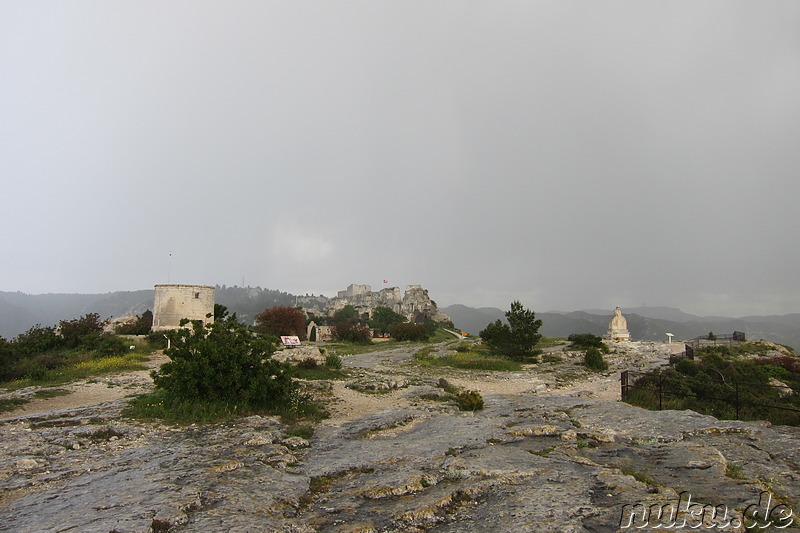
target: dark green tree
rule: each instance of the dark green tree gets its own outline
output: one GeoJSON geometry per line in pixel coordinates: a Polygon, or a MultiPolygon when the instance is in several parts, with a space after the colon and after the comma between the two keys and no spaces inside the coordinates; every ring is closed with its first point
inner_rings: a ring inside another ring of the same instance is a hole
{"type": "Polygon", "coordinates": [[[213,316],[215,321],[225,319],[229,314],[227,306],[217,303],[215,303],[214,306],[213,316]]]}
{"type": "Polygon", "coordinates": [[[348,323],[353,324],[357,323],[361,320],[357,311],[353,306],[348,304],[341,309],[335,312],[333,316],[333,320],[334,324],[344,323],[348,323]]]}
{"type": "Polygon", "coordinates": [[[368,325],[377,333],[389,333],[391,328],[396,324],[406,322],[406,317],[394,311],[387,307],[379,306],[372,311],[372,315],[368,325]]]}
{"type": "Polygon", "coordinates": [[[584,354],[584,360],[583,364],[588,368],[595,371],[603,371],[607,369],[608,365],[604,359],[600,350],[595,347],[589,347],[584,354]]]}
{"type": "Polygon", "coordinates": [[[339,322],[334,325],[332,329],[332,335],[337,340],[346,341],[361,344],[372,344],[372,336],[370,330],[366,325],[346,322],[339,322]]]}
{"type": "Polygon", "coordinates": [[[255,329],[260,332],[265,334],[277,336],[298,336],[301,340],[305,340],[306,336],[306,326],[305,315],[299,309],[288,307],[274,307],[261,312],[256,317],[256,324],[255,329]]]}
{"type": "Polygon", "coordinates": [[[297,404],[300,397],[298,385],[292,381],[287,365],[270,358],[274,352],[276,338],[254,333],[230,316],[210,324],[203,325],[198,321],[192,321],[191,326],[166,332],[172,346],[164,352],[171,360],[152,373],[156,388],[164,391],[167,401],[174,403],[201,401],[234,403],[244,409],[279,411],[289,411],[297,404]]]}
{"type": "Polygon", "coordinates": [[[137,316],[134,321],[121,324],[115,328],[115,333],[122,335],[146,335],[150,333],[152,327],[153,315],[150,310],[146,310],[141,316],[137,316]]]}
{"type": "Polygon", "coordinates": [[[59,332],[63,340],[64,345],[68,348],[74,348],[81,346],[92,348],[96,345],[102,333],[107,321],[100,319],[99,313],[89,313],[77,319],[60,321],[59,326],[59,332]]]}
{"type": "Polygon", "coordinates": [[[20,334],[11,341],[15,353],[20,356],[24,356],[37,354],[60,348],[63,344],[63,339],[57,335],[54,327],[44,327],[37,324],[24,333],[20,334]]]}
{"type": "Polygon", "coordinates": [[[536,319],[534,312],[524,308],[519,301],[514,301],[506,314],[507,324],[499,320],[489,324],[480,334],[483,342],[487,344],[492,352],[509,357],[516,360],[525,360],[535,355],[535,346],[542,337],[538,331],[542,324],[542,320],[536,319]]]}
{"type": "Polygon", "coordinates": [[[416,324],[398,323],[393,325],[390,331],[392,338],[399,341],[426,341],[430,338],[431,334],[428,328],[422,324],[416,324]]]}

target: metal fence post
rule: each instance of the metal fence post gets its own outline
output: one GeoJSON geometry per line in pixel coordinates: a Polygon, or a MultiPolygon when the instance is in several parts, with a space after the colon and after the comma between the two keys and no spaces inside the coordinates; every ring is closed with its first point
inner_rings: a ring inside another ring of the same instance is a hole
{"type": "Polygon", "coordinates": [[[738,420],[740,419],[739,394],[739,383],[735,381],[735,409],[736,419],[738,420]]]}
{"type": "Polygon", "coordinates": [[[659,375],[658,393],[659,401],[659,410],[662,410],[662,397],[663,379],[663,375],[659,375]]]}

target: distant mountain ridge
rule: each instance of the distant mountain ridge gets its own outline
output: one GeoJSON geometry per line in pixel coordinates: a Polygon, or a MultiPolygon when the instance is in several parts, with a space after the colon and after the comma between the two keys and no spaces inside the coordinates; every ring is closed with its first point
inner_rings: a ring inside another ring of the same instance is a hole
{"type": "MultiPolygon", "coordinates": [[[[695,316],[669,307],[634,307],[623,309],[633,340],[666,340],[666,332],[673,333],[676,340],[686,340],[713,332],[719,334],[744,331],[748,339],[764,339],[800,349],[800,313],[765,316],[749,316],[736,318],[695,316]]],[[[117,317],[130,313],[139,314],[153,307],[154,294],[152,289],[135,291],[124,291],[101,294],[54,294],[30,295],[19,292],[0,292],[0,336],[10,339],[36,325],[51,326],[62,320],[70,320],[89,313],[98,313],[102,318],[117,317]]],[[[258,312],[277,306],[294,306],[300,297],[285,292],[257,287],[228,287],[216,286],[216,302],[226,306],[245,323],[251,323],[258,312]]],[[[543,321],[541,331],[544,335],[562,337],[575,333],[589,333],[605,335],[613,310],[590,309],[570,312],[537,312],[537,317],[543,321]]],[[[455,326],[462,330],[476,335],[490,323],[498,319],[505,320],[505,310],[490,307],[474,308],[458,304],[439,309],[452,318],[455,326]]]]}
{"type": "MultiPolygon", "coordinates": [[[[800,313],[768,316],[752,316],[736,318],[720,317],[703,317],[685,313],[676,308],[662,307],[637,307],[622,309],[633,340],[667,340],[666,333],[674,333],[676,341],[690,339],[713,332],[721,334],[744,331],[748,339],[756,340],[762,339],[791,346],[800,352],[800,313]]],[[[547,336],[565,337],[573,333],[590,333],[601,336],[606,334],[613,311],[591,309],[580,311],[535,313],[543,323],[540,332],[547,336]]],[[[498,319],[505,320],[505,311],[486,307],[477,309],[458,304],[442,308],[452,319],[455,326],[462,330],[476,335],[489,323],[498,319]]]]}

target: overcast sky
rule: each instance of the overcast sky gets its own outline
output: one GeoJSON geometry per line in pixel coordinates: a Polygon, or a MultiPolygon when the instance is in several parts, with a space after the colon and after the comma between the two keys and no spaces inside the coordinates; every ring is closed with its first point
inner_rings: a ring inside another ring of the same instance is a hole
{"type": "Polygon", "coordinates": [[[441,306],[458,303],[507,309],[514,298],[537,311],[667,305],[693,313],[733,316],[800,312],[800,248],[796,232],[800,220],[800,3],[795,1],[412,1],[54,1],[0,0],[0,178],[2,182],[0,290],[34,293],[136,290],[167,282],[258,286],[295,293],[334,294],[351,283],[392,286],[420,283],[441,306]]]}

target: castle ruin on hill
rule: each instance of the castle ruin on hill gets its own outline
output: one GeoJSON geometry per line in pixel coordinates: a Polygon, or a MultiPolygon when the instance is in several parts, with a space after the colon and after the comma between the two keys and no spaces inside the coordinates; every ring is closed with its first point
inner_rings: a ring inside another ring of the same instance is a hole
{"type": "Polygon", "coordinates": [[[345,291],[339,291],[336,297],[330,298],[322,296],[298,296],[297,303],[307,314],[319,317],[331,317],[335,313],[348,305],[352,305],[362,317],[369,318],[376,307],[386,307],[406,317],[409,322],[422,322],[429,318],[438,322],[451,322],[450,317],[439,311],[436,303],[429,297],[428,292],[419,285],[407,285],[403,295],[399,287],[385,288],[373,293],[370,285],[350,284],[345,291]]]}

